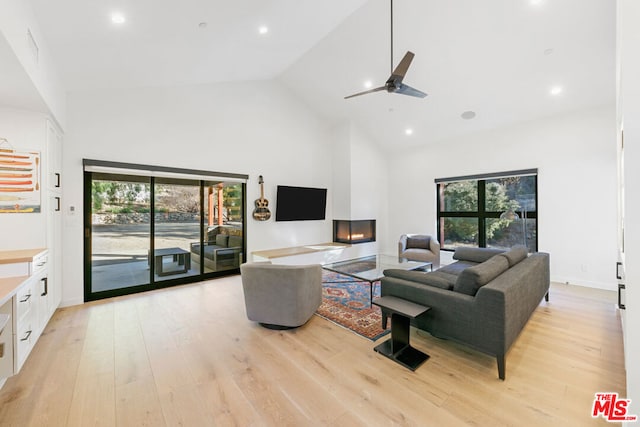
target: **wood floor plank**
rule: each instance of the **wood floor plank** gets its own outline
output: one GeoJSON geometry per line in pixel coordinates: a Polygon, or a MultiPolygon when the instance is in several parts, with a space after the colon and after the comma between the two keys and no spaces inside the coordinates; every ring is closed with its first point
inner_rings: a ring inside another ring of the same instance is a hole
{"type": "Polygon", "coordinates": [[[156,385],[151,376],[139,379],[116,385],[115,392],[115,408],[117,425],[124,426],[140,426],[161,427],[167,425],[162,410],[162,405],[158,396],[156,385]]]}
{"type": "Polygon", "coordinates": [[[203,425],[240,426],[323,425],[336,426],[383,425],[448,426],[465,425],[572,426],[611,425],[603,419],[590,417],[595,392],[617,392],[623,397],[626,390],[621,328],[613,292],[556,284],[552,285],[550,302],[542,302],[507,355],[507,379],[498,380],[495,358],[411,328],[411,344],[432,357],[413,373],[372,351],[375,343],[315,315],[303,327],[286,331],[270,331],[246,319],[241,281],[237,276],[96,302],[57,311],[18,376],[11,377],[0,391],[0,426],[126,426],[203,425]]]}
{"type": "Polygon", "coordinates": [[[232,376],[224,376],[198,384],[196,387],[200,399],[204,407],[206,412],[212,416],[214,421],[212,425],[219,426],[245,426],[264,425],[260,415],[246,398],[243,392],[232,376]]]}

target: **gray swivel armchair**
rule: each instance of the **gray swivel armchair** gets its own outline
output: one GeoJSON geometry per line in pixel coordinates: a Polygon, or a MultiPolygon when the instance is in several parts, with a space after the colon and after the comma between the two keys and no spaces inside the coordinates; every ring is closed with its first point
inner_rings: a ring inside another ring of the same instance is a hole
{"type": "Polygon", "coordinates": [[[435,238],[427,235],[409,234],[401,235],[398,245],[398,256],[409,260],[416,261],[431,262],[434,270],[440,267],[440,244],[435,238]]]}
{"type": "Polygon", "coordinates": [[[309,265],[282,265],[267,263],[247,263],[240,266],[247,316],[249,320],[259,322],[262,326],[272,329],[281,329],[294,328],[302,325],[307,322],[321,304],[322,298],[322,269],[319,264],[309,265]]]}

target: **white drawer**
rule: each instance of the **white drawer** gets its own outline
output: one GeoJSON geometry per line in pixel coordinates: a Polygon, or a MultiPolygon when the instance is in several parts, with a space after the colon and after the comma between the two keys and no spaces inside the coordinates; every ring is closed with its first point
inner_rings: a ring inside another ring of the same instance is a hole
{"type": "MultiPolygon", "coordinates": [[[[6,324],[4,328],[0,333],[0,379],[12,376],[14,371],[13,336],[13,325],[10,319],[6,324]]],[[[6,302],[0,309],[0,316],[10,316],[12,312],[11,302],[6,302]]]]}
{"type": "Polygon", "coordinates": [[[30,272],[32,275],[46,269],[48,260],[48,251],[44,251],[34,257],[32,263],[30,263],[31,265],[30,272]]]}
{"type": "Polygon", "coordinates": [[[16,359],[15,372],[18,373],[31,350],[35,340],[35,332],[32,327],[34,323],[28,318],[27,321],[21,322],[18,327],[15,339],[16,347],[15,355],[16,359]]]}
{"type": "Polygon", "coordinates": [[[14,298],[15,305],[14,312],[14,325],[17,325],[23,317],[29,314],[32,308],[35,298],[31,279],[30,279],[19,289],[14,298]]]}

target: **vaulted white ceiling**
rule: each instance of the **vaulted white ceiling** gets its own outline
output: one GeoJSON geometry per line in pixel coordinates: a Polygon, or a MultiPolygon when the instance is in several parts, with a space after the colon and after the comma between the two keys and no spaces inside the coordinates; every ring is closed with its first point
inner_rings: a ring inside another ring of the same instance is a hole
{"type": "Polygon", "coordinates": [[[366,0],[245,0],[239,1],[217,0],[105,0],[98,1],[76,0],[31,0],[38,22],[55,59],[65,86],[71,90],[120,87],[180,85],[232,81],[270,79],[276,77],[331,31],[347,16],[363,4],[366,0]],[[110,20],[113,13],[120,13],[126,20],[121,24],[115,24],[110,20]],[[259,34],[260,26],[267,26],[270,31],[264,35],[259,34]]]}
{"type": "Polygon", "coordinates": [[[105,0],[100,2],[83,0],[30,0],[65,87],[70,90],[87,90],[122,87],[179,85],[277,78],[320,114],[335,121],[350,120],[385,146],[392,147],[430,143],[470,132],[601,105],[613,105],[615,98],[615,2],[608,0],[394,0],[394,65],[410,49],[416,55],[404,82],[429,94],[423,99],[381,92],[347,100],[342,97],[362,90],[365,79],[379,87],[391,73],[389,0],[254,0],[232,1],[210,0],[105,0]],[[121,25],[112,24],[109,14],[119,10],[127,20],[121,25]],[[460,115],[467,110],[477,113],[475,119],[463,120],[460,115]],[[553,86],[563,87],[560,95],[549,94],[553,86]],[[268,25],[268,34],[260,35],[257,28],[268,25]],[[404,133],[408,127],[414,131],[410,137],[404,133]]]}

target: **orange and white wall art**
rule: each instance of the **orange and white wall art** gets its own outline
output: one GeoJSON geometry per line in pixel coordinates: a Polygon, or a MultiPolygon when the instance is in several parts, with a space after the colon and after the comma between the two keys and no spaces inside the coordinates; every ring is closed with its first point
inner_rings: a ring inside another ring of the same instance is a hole
{"type": "Polygon", "coordinates": [[[0,148],[0,213],[39,213],[41,209],[40,157],[40,153],[35,151],[26,151],[0,148]]]}

